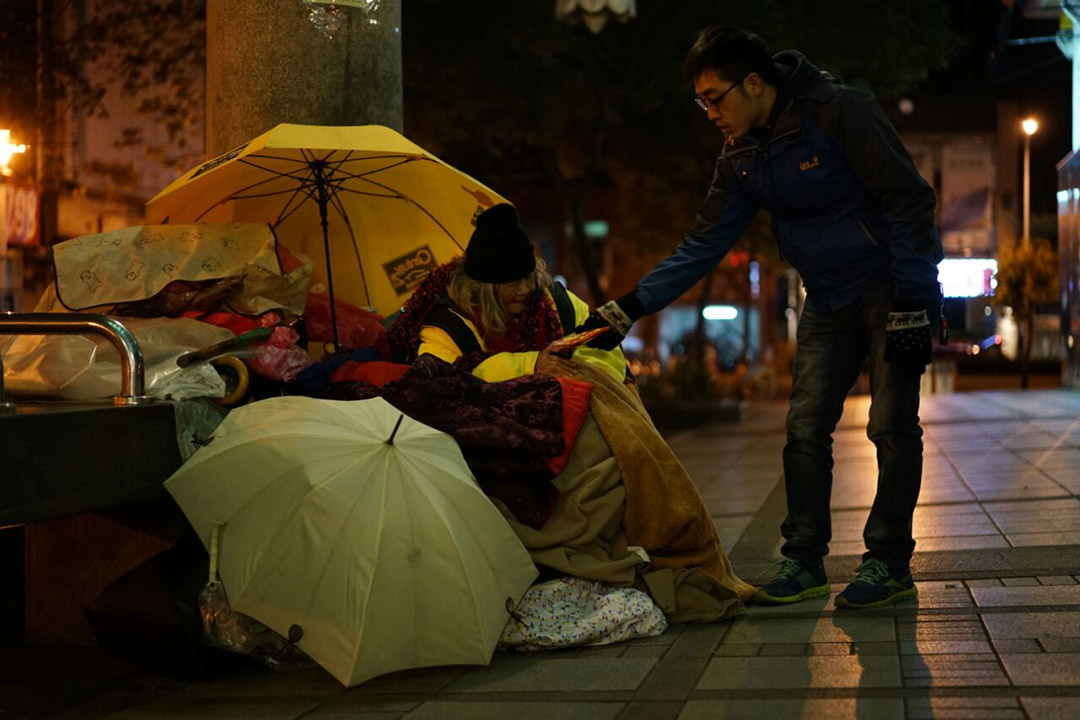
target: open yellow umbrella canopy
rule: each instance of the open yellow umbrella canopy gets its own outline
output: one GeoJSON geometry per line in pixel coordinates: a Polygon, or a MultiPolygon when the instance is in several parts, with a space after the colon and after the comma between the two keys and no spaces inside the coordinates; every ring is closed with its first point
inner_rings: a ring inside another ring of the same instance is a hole
{"type": "Polygon", "coordinates": [[[315,126],[282,124],[246,144],[190,170],[151,200],[146,207],[147,222],[267,222],[273,226],[282,243],[311,257],[316,268],[312,282],[326,282],[333,296],[357,306],[372,307],[383,316],[395,312],[432,269],[464,251],[479,212],[505,200],[486,186],[445,163],[391,129],[381,126],[315,126]]]}
{"type": "Polygon", "coordinates": [[[403,415],[380,398],[349,402],[278,396],[233,410],[214,434],[165,485],[217,561],[218,572],[232,609],[253,617],[296,644],[347,687],[395,670],[436,665],[488,663],[510,612],[538,574],[529,555],[499,511],[479,489],[453,438],[403,415]]]}

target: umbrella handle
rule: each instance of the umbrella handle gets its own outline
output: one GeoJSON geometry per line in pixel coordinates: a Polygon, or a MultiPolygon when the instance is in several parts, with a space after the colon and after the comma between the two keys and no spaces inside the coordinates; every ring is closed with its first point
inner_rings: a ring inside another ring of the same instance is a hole
{"type": "Polygon", "coordinates": [[[209,564],[209,584],[217,584],[218,558],[219,540],[221,525],[217,525],[213,530],[211,535],[209,553],[210,557],[209,564]]]}

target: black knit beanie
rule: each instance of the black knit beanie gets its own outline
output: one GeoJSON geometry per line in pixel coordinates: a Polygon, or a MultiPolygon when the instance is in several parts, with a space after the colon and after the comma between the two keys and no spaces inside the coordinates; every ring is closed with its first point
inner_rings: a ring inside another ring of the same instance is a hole
{"type": "Polygon", "coordinates": [[[536,264],[534,249],[531,241],[521,225],[516,209],[510,204],[503,203],[491,207],[478,216],[475,229],[465,252],[464,272],[470,278],[476,281],[488,283],[511,283],[523,279],[535,270],[536,264]]]}

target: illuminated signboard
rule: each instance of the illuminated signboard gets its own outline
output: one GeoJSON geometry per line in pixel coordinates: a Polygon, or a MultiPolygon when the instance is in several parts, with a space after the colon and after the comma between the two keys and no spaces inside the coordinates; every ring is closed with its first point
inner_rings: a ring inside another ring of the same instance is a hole
{"type": "Polygon", "coordinates": [[[953,258],[942,260],[938,266],[939,281],[943,287],[945,297],[954,298],[975,297],[993,295],[996,284],[997,260],[988,258],[953,258]]]}

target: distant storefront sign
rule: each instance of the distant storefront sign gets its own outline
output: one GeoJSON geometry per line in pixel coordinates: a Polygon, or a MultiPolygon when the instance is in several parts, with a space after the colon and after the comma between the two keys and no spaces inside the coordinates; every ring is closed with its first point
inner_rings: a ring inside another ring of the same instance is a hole
{"type": "Polygon", "coordinates": [[[16,183],[0,183],[0,248],[6,245],[39,245],[38,217],[39,213],[39,194],[36,186],[16,183]]]}
{"type": "Polygon", "coordinates": [[[938,266],[938,277],[943,289],[944,296],[948,298],[962,298],[994,295],[996,285],[997,261],[992,258],[945,258],[938,266]]]}
{"type": "Polygon", "coordinates": [[[941,188],[941,230],[943,246],[948,255],[977,256],[988,256],[993,254],[992,212],[993,182],[995,171],[992,147],[987,143],[947,143],[942,149],[941,188]]]}

